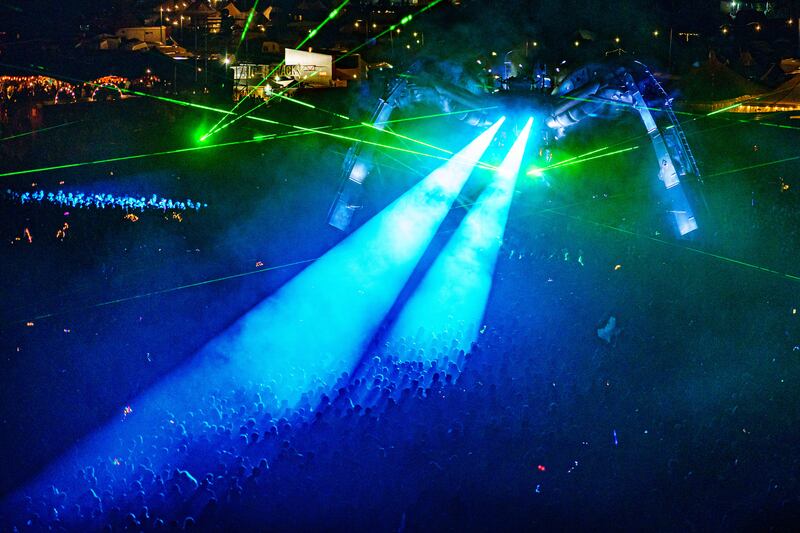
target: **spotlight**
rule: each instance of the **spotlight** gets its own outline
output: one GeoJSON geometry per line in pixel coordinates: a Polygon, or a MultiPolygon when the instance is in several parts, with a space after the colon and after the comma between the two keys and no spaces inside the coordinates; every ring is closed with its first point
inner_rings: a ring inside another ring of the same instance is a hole
{"type": "Polygon", "coordinates": [[[460,331],[462,346],[467,346],[477,338],[478,328],[483,315],[491,286],[496,259],[503,237],[517,178],[533,122],[531,117],[525,125],[495,174],[494,179],[482,193],[426,274],[417,289],[403,308],[391,333],[394,337],[415,336],[421,326],[430,332],[439,333],[446,330],[455,335],[460,331]]]}
{"type": "Polygon", "coordinates": [[[307,387],[306,375],[350,371],[361,356],[361,352],[393,304],[475,166],[502,124],[502,119],[479,136],[466,147],[286,284],[276,293],[258,305],[220,336],[207,350],[230,354],[231,364],[244,376],[283,376],[275,392],[283,399],[296,400],[299,392],[307,387]],[[295,373],[294,369],[304,369],[304,373],[295,373]]]}

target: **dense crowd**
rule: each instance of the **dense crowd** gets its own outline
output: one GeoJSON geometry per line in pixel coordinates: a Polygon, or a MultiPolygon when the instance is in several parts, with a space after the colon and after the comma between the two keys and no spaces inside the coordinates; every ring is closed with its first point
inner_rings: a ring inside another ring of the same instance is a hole
{"type": "Polygon", "coordinates": [[[119,208],[127,211],[136,210],[143,211],[148,208],[167,210],[193,210],[197,211],[209,205],[189,199],[183,200],[176,200],[160,197],[154,194],[148,198],[143,196],[135,197],[126,195],[74,192],[66,192],[59,190],[55,193],[42,190],[20,193],[7,189],[6,194],[9,198],[22,204],[31,203],[58,205],[60,207],[85,208],[119,208]]]}
{"type": "Polygon", "coordinates": [[[22,100],[32,100],[37,101],[54,100],[59,91],[64,90],[72,90],[73,86],[69,83],[51,78],[40,76],[0,76],[0,108],[4,104],[22,100]]]}
{"type": "MultiPolygon", "coordinates": [[[[460,328],[434,333],[421,329],[414,338],[391,339],[364,359],[355,371],[317,377],[294,407],[275,396],[276,383],[235,383],[202,394],[192,408],[162,411],[146,431],[130,435],[122,421],[118,444],[43,491],[33,492],[3,519],[3,526],[21,531],[66,530],[103,531],[369,530],[373,531],[522,529],[534,527],[642,527],[646,525],[680,531],[781,523],[796,509],[797,470],[777,471],[771,461],[792,460],[791,446],[776,444],[769,457],[750,447],[751,433],[775,433],[769,422],[758,418],[759,409],[748,403],[756,373],[725,378],[742,383],[740,391],[687,400],[661,379],[675,353],[683,365],[701,368],[691,380],[719,379],[730,371],[712,347],[700,352],[691,348],[702,331],[687,324],[693,339],[680,346],[668,335],[652,339],[643,328],[655,315],[677,320],[647,293],[632,286],[632,265],[653,260],[636,244],[612,252],[594,238],[569,243],[563,223],[555,218],[523,239],[508,238],[503,249],[489,315],[507,318],[483,326],[477,344],[460,345],[460,328]],[[602,309],[619,315],[620,342],[611,344],[597,337],[597,328],[607,321],[602,309]],[[769,484],[747,486],[747,479],[763,478],[767,467],[769,484]],[[520,286],[530,287],[531,298],[520,295],[520,286]],[[609,290],[591,290],[604,283],[609,290]]],[[[775,354],[785,353],[786,340],[761,345],[775,354]]],[[[133,421],[140,414],[135,404],[124,413],[133,421]]]]}
{"type": "MultiPolygon", "coordinates": [[[[230,387],[207,392],[191,411],[161,412],[148,431],[130,436],[121,422],[119,445],[24,501],[23,507],[5,518],[21,531],[67,528],[69,531],[247,530],[256,528],[288,529],[380,530],[429,529],[437,524],[490,528],[498,513],[506,513],[506,521],[529,519],[534,498],[549,497],[554,476],[546,462],[547,437],[539,413],[555,413],[565,384],[554,373],[563,371],[556,358],[532,358],[525,328],[484,326],[478,344],[462,346],[460,328],[434,334],[421,328],[415,338],[391,339],[353,372],[318,377],[295,407],[276,397],[271,383],[231,384],[230,387]]],[[[506,249],[513,271],[532,255],[506,249]]],[[[561,255],[551,261],[559,268],[573,268],[561,255]]],[[[135,404],[126,412],[131,421],[140,415],[135,404]]]]}
{"type": "MultiPolygon", "coordinates": [[[[134,402],[125,412],[116,446],[96,450],[96,457],[17,495],[0,513],[0,531],[122,531],[365,530],[369,531],[652,528],[680,531],[781,528],[800,519],[800,465],[793,444],[800,436],[800,412],[795,405],[800,331],[796,295],[775,273],[679,249],[684,245],[734,258],[757,258],[759,265],[796,273],[798,197],[794,188],[772,182],[752,192],[722,190],[709,198],[715,217],[712,234],[703,242],[663,244],[644,216],[622,216],[602,193],[584,211],[564,210],[516,221],[501,251],[486,320],[475,345],[464,345],[459,325],[443,333],[421,330],[414,338],[393,338],[367,354],[356,370],[316,377],[295,406],[280,400],[271,381],[236,382],[200,393],[191,408],[177,406],[152,414],[134,402]],[[586,217],[622,227],[626,234],[580,221],[586,217]],[[613,316],[614,334],[603,338],[613,316]]],[[[51,201],[47,193],[25,196],[25,204],[51,201]]],[[[76,202],[63,192],[58,201],[76,202]]],[[[633,207],[653,211],[650,204],[633,207]]]]}

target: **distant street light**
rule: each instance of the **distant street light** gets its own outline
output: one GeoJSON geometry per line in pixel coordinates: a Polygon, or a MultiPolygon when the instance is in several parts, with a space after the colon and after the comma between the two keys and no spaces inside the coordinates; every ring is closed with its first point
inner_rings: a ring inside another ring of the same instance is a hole
{"type": "Polygon", "coordinates": [[[758,32],[761,31],[761,27],[760,23],[756,22],[751,22],[746,25],[748,26],[752,26],[754,31],[758,32]]]}
{"type": "Polygon", "coordinates": [[[654,30],[653,32],[653,36],[657,38],[659,36],[659,32],[658,30],[654,30]]]}
{"type": "Polygon", "coordinates": [[[620,42],[620,36],[619,38],[618,36],[614,38],[614,42],[617,44],[621,43],[620,42]]]}

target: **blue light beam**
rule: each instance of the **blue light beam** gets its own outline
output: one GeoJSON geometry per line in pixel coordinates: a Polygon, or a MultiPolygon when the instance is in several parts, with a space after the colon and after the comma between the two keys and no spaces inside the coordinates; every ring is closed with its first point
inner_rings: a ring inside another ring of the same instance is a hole
{"type": "Polygon", "coordinates": [[[393,338],[411,338],[417,335],[422,326],[428,334],[438,335],[448,331],[449,336],[458,338],[463,348],[477,339],[479,327],[487,303],[498,252],[501,245],[520,167],[533,122],[530,117],[496,172],[494,181],[488,185],[426,274],[417,289],[403,308],[389,336],[393,338]]]}
{"type": "Polygon", "coordinates": [[[278,397],[293,402],[310,384],[310,375],[323,376],[331,372],[351,371],[410,276],[468,178],[503,122],[502,118],[457,154],[331,250],[244,316],[205,350],[227,355],[234,366],[231,371],[248,376],[262,376],[276,381],[278,397]]]}
{"type": "Polygon", "coordinates": [[[50,480],[74,471],[74,464],[90,464],[97,456],[163,422],[168,413],[194,410],[203,396],[236,383],[265,383],[286,407],[294,405],[301,395],[320,383],[314,378],[335,378],[341,372],[352,371],[364,348],[390,309],[473,170],[503,122],[504,117],[403,195],[212,340],[191,360],[130,402],[135,412],[135,416],[108,425],[85,438],[24,490],[41,490],[50,480]]]}

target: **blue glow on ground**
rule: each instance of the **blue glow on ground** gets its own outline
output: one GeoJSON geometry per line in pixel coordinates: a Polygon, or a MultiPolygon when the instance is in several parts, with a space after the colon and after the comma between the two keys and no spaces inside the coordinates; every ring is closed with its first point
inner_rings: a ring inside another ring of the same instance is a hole
{"type": "Polygon", "coordinates": [[[447,331],[450,337],[457,337],[464,347],[476,340],[491,286],[498,251],[502,241],[518,174],[533,122],[532,117],[527,122],[497,171],[493,182],[488,185],[428,271],[417,289],[401,312],[390,336],[395,338],[416,336],[422,326],[428,333],[439,334],[447,331]]]}

